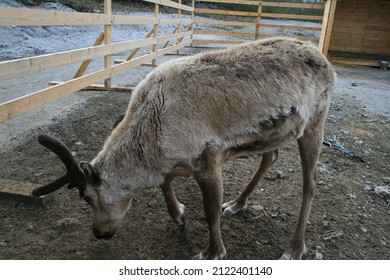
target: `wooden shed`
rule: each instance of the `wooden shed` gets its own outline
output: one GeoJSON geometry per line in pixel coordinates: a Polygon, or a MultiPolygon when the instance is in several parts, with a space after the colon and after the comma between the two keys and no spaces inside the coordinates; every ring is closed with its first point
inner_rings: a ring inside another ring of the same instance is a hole
{"type": "Polygon", "coordinates": [[[377,66],[380,60],[390,60],[390,0],[338,0],[335,11],[329,48],[329,55],[333,61],[354,64],[377,66]]]}

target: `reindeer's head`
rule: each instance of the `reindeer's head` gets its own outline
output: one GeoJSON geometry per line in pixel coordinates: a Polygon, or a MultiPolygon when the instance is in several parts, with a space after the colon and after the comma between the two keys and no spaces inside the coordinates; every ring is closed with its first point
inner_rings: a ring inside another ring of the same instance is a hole
{"type": "Polygon", "coordinates": [[[65,165],[66,169],[66,174],[54,181],[46,185],[33,189],[32,196],[41,196],[55,191],[59,189],[64,185],[68,185],[68,189],[77,188],[81,197],[92,207],[93,213],[93,232],[96,237],[100,239],[109,239],[115,234],[117,227],[130,207],[131,198],[125,190],[118,191],[118,190],[113,191],[112,187],[107,180],[102,179],[99,171],[90,164],[86,162],[82,162],[78,165],[67,147],[59,140],[47,135],[43,134],[38,137],[39,143],[51,150],[58,156],[65,165]]]}

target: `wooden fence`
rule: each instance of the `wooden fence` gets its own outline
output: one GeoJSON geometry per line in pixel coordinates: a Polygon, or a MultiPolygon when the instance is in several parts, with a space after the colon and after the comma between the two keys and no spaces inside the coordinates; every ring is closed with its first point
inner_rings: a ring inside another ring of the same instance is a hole
{"type": "Polygon", "coordinates": [[[112,14],[111,5],[111,0],[104,0],[104,14],[55,11],[23,8],[16,8],[0,7],[0,26],[42,26],[75,25],[102,25],[104,31],[95,42],[95,46],[68,51],[0,62],[0,80],[20,77],[41,71],[76,63],[83,62],[74,78],[68,81],[62,82],[18,98],[0,104],[0,122],[7,120],[34,109],[69,94],[104,80],[102,88],[111,89],[111,77],[128,70],[133,67],[153,61],[158,57],[190,45],[193,41],[189,37],[193,31],[181,32],[180,24],[193,24],[194,8],[186,5],[168,0],[144,0],[155,4],[155,13],[153,17],[122,15],[112,14]],[[112,43],[111,38],[112,26],[116,24],[147,24],[153,26],[152,35],[143,39],[112,43]],[[125,61],[112,65],[110,57],[114,54],[139,48],[151,45],[152,49],[150,53],[136,57],[134,53],[125,61]],[[100,57],[104,57],[104,69],[88,74],[83,74],[91,60],[100,57]],[[159,9],[161,5],[174,8],[180,11],[177,19],[159,17],[159,9]],[[157,36],[158,26],[165,24],[173,24],[179,27],[175,29],[172,35],[157,36]],[[172,46],[165,44],[164,48],[158,49],[158,44],[170,41],[177,38],[177,43],[172,46]],[[181,11],[187,11],[192,13],[192,18],[180,18],[181,11]]]}
{"type": "Polygon", "coordinates": [[[103,31],[96,40],[95,46],[68,51],[0,62],[0,80],[15,78],[50,69],[82,62],[80,67],[71,80],[52,84],[48,87],[21,97],[0,104],[0,122],[5,121],[69,94],[92,85],[98,82],[104,81],[104,85],[94,86],[108,90],[115,89],[111,84],[111,78],[115,75],[126,71],[133,67],[148,63],[155,67],[157,57],[174,52],[193,44],[231,44],[240,43],[244,40],[221,40],[205,39],[204,36],[228,36],[255,39],[271,36],[261,32],[263,28],[308,30],[320,32],[320,38],[298,38],[308,40],[319,41],[319,47],[326,55],[329,44],[329,38],[335,6],[337,0],[327,0],[325,4],[303,4],[246,0],[201,0],[196,2],[205,2],[226,3],[253,6],[257,8],[257,12],[196,8],[193,0],[191,6],[169,0],[143,0],[155,4],[154,16],[150,17],[112,14],[111,0],[104,0],[104,13],[100,14],[17,8],[0,7],[0,26],[47,26],[70,25],[103,25],[103,31]],[[114,43],[111,42],[112,30],[113,25],[133,25],[136,24],[147,24],[153,26],[145,38],[114,43]],[[319,9],[324,11],[322,16],[269,13],[262,12],[264,7],[278,7],[276,6],[309,9],[319,9]],[[267,24],[262,22],[263,18],[278,18],[313,21],[317,21],[321,23],[319,27],[300,26],[277,24],[267,24]],[[206,14],[239,16],[250,20],[224,20],[195,18],[195,15],[204,15],[206,14]],[[104,65],[103,69],[87,74],[85,72],[91,60],[100,57],[104,57],[104,65]],[[165,6],[177,9],[177,19],[160,17],[159,6],[165,6]],[[164,24],[172,24],[176,26],[171,35],[158,36],[158,27],[164,24]],[[250,32],[222,31],[228,26],[252,27],[254,31],[250,32]],[[133,50],[126,60],[117,60],[112,64],[112,55],[117,53],[133,50]],[[136,55],[141,47],[151,47],[150,53],[143,55],[136,55]],[[212,25],[219,26],[219,30],[205,30],[200,27],[205,25],[212,25]],[[190,27],[186,30],[182,30],[183,23],[190,27]],[[182,17],[182,12],[188,13],[186,17],[182,17]],[[170,44],[171,40],[176,40],[175,44],[170,44]]]}
{"type": "Polygon", "coordinates": [[[197,3],[204,2],[231,4],[238,6],[251,6],[253,11],[241,10],[215,9],[195,8],[195,15],[216,15],[222,17],[235,16],[240,18],[238,20],[202,19],[195,19],[195,23],[198,27],[194,31],[193,43],[205,45],[216,44],[238,44],[247,41],[262,38],[272,37],[278,34],[285,36],[284,31],[289,30],[293,30],[303,34],[300,36],[291,36],[302,40],[306,40],[319,43],[319,47],[323,53],[327,54],[329,43],[329,36],[337,0],[329,0],[322,4],[311,4],[283,2],[272,2],[249,0],[198,0],[197,3]],[[281,13],[266,11],[270,7],[283,7],[307,11],[314,9],[323,11],[321,16],[308,14],[281,13]],[[276,19],[300,21],[303,23],[298,25],[290,24],[285,24],[265,23],[263,19],[276,19]],[[205,38],[205,35],[216,36],[231,37],[237,39],[226,39],[218,40],[210,38],[205,38]],[[229,29],[229,27],[239,27],[244,32],[221,31],[221,29],[229,29]],[[303,31],[310,31],[319,32],[317,37],[304,35],[303,31]],[[212,25],[217,28],[214,30],[206,30],[202,29],[203,25],[212,25]],[[318,22],[318,26],[311,26],[304,23],[309,22],[318,22]],[[266,29],[271,30],[270,34],[265,32],[266,29]]]}

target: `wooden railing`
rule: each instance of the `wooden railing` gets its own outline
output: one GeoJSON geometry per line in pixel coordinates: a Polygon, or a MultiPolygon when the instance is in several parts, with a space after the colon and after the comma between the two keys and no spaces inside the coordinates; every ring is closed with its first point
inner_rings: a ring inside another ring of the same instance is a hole
{"type": "Polygon", "coordinates": [[[324,4],[311,4],[279,2],[272,2],[248,0],[199,0],[199,2],[208,2],[230,4],[237,6],[251,6],[253,11],[245,11],[222,9],[213,9],[195,8],[195,13],[205,15],[210,14],[215,15],[234,16],[242,18],[232,20],[210,19],[206,20],[202,19],[195,19],[195,23],[199,28],[194,30],[194,35],[202,35],[202,37],[194,36],[194,43],[205,45],[216,44],[236,44],[255,39],[271,37],[276,35],[278,30],[295,30],[302,34],[304,33],[299,31],[313,31],[318,32],[318,36],[291,36],[303,40],[307,40],[318,43],[321,50],[326,54],[328,50],[329,42],[325,35],[329,36],[330,32],[331,22],[333,18],[336,2],[338,0],[329,0],[324,4]],[[264,12],[266,7],[284,7],[304,10],[311,9],[322,10],[322,16],[306,14],[280,13],[264,12]],[[268,24],[261,21],[266,18],[290,19],[300,21],[316,21],[319,23],[317,27],[304,25],[268,24]],[[232,26],[243,28],[248,27],[242,32],[221,32],[220,29],[227,29],[232,26]],[[237,37],[238,39],[228,39],[216,40],[214,36],[222,36],[237,37]],[[203,25],[213,25],[217,28],[214,30],[202,30],[203,25]],[[265,28],[276,30],[271,35],[264,32],[265,28]],[[207,38],[203,35],[210,35],[214,37],[207,38]]]}
{"type": "MultiPolygon", "coordinates": [[[[192,32],[182,32],[177,28],[176,33],[171,35],[157,36],[157,29],[159,25],[166,24],[192,24],[194,19],[182,18],[160,18],[158,12],[152,17],[111,14],[111,0],[104,0],[104,14],[69,12],[23,8],[16,8],[0,7],[0,26],[47,26],[70,25],[100,25],[104,26],[104,31],[96,41],[95,46],[68,51],[0,62],[0,80],[19,77],[50,69],[83,62],[73,79],[57,83],[50,83],[52,86],[0,104],[0,122],[7,120],[39,107],[47,103],[99,82],[105,81],[101,87],[108,90],[112,89],[110,80],[113,76],[128,70],[133,67],[153,61],[158,57],[190,45],[192,32]],[[118,24],[125,24],[129,25],[140,24],[148,24],[154,26],[154,36],[150,38],[132,40],[114,43],[111,42],[111,32],[112,26],[118,24]],[[115,65],[111,64],[111,55],[122,52],[148,46],[154,47],[150,53],[138,57],[134,56],[127,60],[115,65]],[[104,57],[104,69],[85,75],[84,73],[91,60],[99,57],[104,57]],[[157,47],[159,43],[163,43],[173,39],[181,40],[174,46],[166,46],[161,49],[157,47]]],[[[186,11],[193,12],[193,7],[167,0],[144,0],[148,2],[154,3],[157,11],[159,6],[163,5],[186,11]]]]}

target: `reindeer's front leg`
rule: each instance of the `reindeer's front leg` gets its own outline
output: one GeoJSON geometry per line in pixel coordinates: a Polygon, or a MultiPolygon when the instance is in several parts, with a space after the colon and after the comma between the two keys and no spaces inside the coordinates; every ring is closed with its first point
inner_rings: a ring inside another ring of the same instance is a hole
{"type": "Polygon", "coordinates": [[[163,183],[161,186],[166,202],[169,214],[173,219],[181,228],[183,230],[185,226],[185,206],[178,201],[174,191],[171,184],[175,176],[168,175],[165,179],[163,183]]]}
{"type": "Polygon", "coordinates": [[[205,215],[208,225],[210,237],[208,249],[194,256],[193,259],[226,259],[226,251],[222,240],[220,226],[221,209],[223,192],[222,174],[221,169],[212,159],[206,161],[204,168],[201,172],[195,173],[195,179],[199,185],[202,191],[204,208],[205,215]]]}

